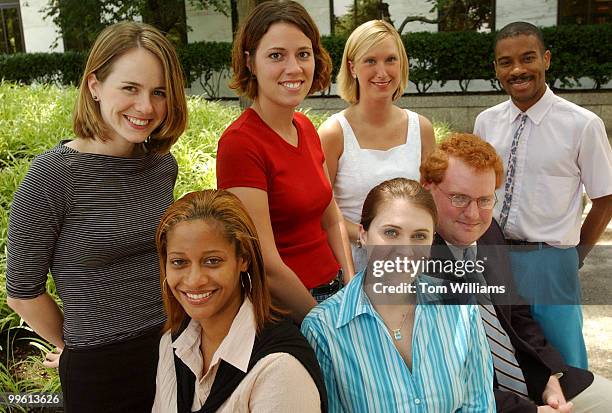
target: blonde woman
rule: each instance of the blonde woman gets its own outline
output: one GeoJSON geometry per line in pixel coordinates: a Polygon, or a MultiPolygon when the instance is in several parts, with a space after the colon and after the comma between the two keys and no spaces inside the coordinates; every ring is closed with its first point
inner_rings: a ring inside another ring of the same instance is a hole
{"type": "Polygon", "coordinates": [[[347,109],[330,117],[318,130],[322,143],[336,201],[343,215],[352,248],[355,270],[363,269],[367,259],[364,248],[360,248],[358,224],[364,200],[369,190],[381,182],[396,177],[402,177],[418,180],[420,163],[433,149],[435,142],[432,124],[426,118],[411,111],[399,108],[394,102],[403,94],[408,82],[408,59],[400,36],[391,25],[381,20],[374,20],[365,23],[355,29],[347,40],[338,77],[338,87],[340,96],[351,105],[347,109]]]}

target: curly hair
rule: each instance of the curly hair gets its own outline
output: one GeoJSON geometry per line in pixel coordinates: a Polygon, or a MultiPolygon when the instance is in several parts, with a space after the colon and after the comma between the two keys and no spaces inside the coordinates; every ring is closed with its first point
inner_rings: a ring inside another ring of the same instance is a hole
{"type": "Polygon", "coordinates": [[[499,188],[504,178],[504,173],[502,160],[495,150],[491,145],[475,135],[466,133],[456,133],[451,135],[438,146],[434,150],[420,166],[421,180],[422,183],[434,183],[438,184],[443,181],[448,167],[448,160],[450,155],[461,160],[473,168],[477,171],[484,171],[492,168],[495,172],[496,188],[499,188]]]}

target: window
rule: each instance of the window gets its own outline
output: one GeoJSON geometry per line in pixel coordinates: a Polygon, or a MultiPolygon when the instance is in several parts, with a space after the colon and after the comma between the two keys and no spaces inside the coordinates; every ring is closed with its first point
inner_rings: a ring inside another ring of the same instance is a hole
{"type": "Polygon", "coordinates": [[[21,19],[19,7],[19,3],[16,1],[6,1],[0,0],[0,53],[6,54],[24,52],[23,36],[21,24],[21,19]]]}
{"type": "Polygon", "coordinates": [[[612,0],[559,0],[558,9],[558,24],[603,24],[612,22],[612,0]]]}
{"type": "Polygon", "coordinates": [[[438,27],[438,31],[495,31],[495,0],[450,0],[445,2],[439,2],[438,15],[439,20],[438,27]]]}

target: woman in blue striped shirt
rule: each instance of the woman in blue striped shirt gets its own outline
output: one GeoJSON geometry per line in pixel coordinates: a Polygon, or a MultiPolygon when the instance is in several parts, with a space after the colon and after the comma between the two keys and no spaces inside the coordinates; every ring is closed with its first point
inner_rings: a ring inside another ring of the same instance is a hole
{"type": "Polygon", "coordinates": [[[361,240],[368,249],[370,265],[356,276],[344,289],[312,310],[302,323],[302,331],[315,350],[323,372],[328,394],[330,412],[421,412],[425,413],[474,412],[495,412],[492,390],[493,370],[489,348],[476,306],[470,305],[417,304],[421,297],[409,289],[416,285],[409,267],[403,268],[403,257],[415,257],[417,248],[429,252],[433,237],[436,209],[430,194],[415,181],[397,178],[382,183],[371,190],[364,203],[361,220],[361,240]]]}

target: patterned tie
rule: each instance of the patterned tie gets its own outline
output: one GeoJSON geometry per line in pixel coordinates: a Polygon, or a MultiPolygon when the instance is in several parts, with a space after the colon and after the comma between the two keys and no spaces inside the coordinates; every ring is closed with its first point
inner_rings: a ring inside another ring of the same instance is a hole
{"type": "MultiPolygon", "coordinates": [[[[484,328],[491,350],[494,368],[499,388],[504,390],[513,392],[521,397],[528,399],[528,392],[523,373],[519,366],[514,353],[514,348],[509,338],[500,323],[493,305],[489,303],[479,304],[479,308],[484,328]]],[[[464,260],[476,260],[476,254],[475,247],[469,247],[464,249],[463,256],[464,260]]],[[[482,273],[478,273],[474,278],[484,285],[486,282],[482,273]]]]}
{"type": "Polygon", "coordinates": [[[514,177],[516,166],[516,154],[520,137],[525,127],[527,115],[522,113],[519,126],[514,135],[508,160],[506,180],[504,189],[505,191],[503,205],[500,214],[500,225],[503,230],[506,225],[511,204],[514,185],[514,177]]]}

